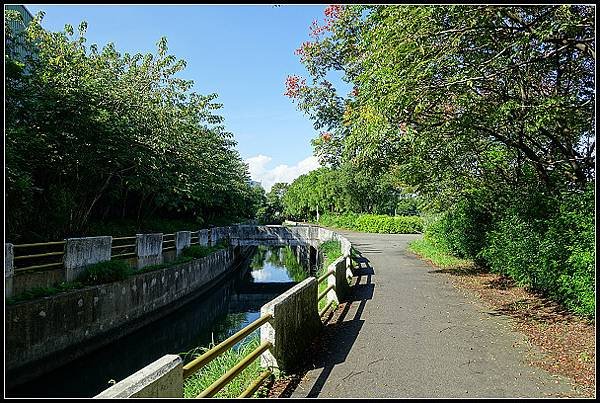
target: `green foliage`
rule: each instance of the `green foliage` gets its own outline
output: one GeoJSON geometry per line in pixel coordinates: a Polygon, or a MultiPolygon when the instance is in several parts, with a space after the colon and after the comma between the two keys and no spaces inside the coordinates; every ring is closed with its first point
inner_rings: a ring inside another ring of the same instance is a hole
{"type": "Polygon", "coordinates": [[[79,275],[78,281],[85,285],[96,285],[124,280],[135,273],[126,261],[120,260],[108,260],[110,261],[101,262],[88,266],[80,276],[79,275]]]}
{"type": "Polygon", "coordinates": [[[76,33],[71,26],[60,32],[49,32],[42,27],[40,13],[22,34],[8,32],[5,60],[8,67],[5,90],[5,125],[7,232],[12,241],[40,240],[86,235],[91,223],[130,219],[138,225],[150,216],[203,223],[216,221],[220,217],[235,220],[254,216],[260,202],[249,182],[248,168],[236,150],[233,135],[225,130],[222,117],[216,113],[223,106],[216,102],[217,94],[202,95],[192,91],[194,82],[180,78],[186,63],[169,54],[165,37],[158,41],[156,51],[148,54],[120,53],[111,42],[102,49],[86,43],[86,23],[81,23],[76,33]],[[16,42],[21,44],[23,52],[16,52],[16,42]]]}
{"type": "Polygon", "coordinates": [[[266,194],[263,205],[258,209],[257,216],[260,224],[281,224],[284,219],[284,211],[283,198],[287,191],[290,184],[278,182],[274,184],[268,194],[266,194]]]}
{"type": "Polygon", "coordinates": [[[355,224],[356,231],[379,233],[405,234],[412,233],[420,233],[422,230],[422,219],[417,216],[401,216],[393,217],[382,215],[367,215],[369,214],[359,216],[355,224]]]}
{"type": "Polygon", "coordinates": [[[471,259],[477,259],[479,254],[485,243],[485,235],[491,220],[489,212],[473,198],[465,198],[438,216],[437,219],[430,219],[425,231],[425,238],[434,243],[440,248],[449,252],[457,257],[471,259]]]}
{"type": "MultiPolygon", "coordinates": [[[[259,346],[260,342],[260,338],[258,332],[254,332],[239,345],[227,350],[217,358],[209,363],[197,372],[184,380],[184,398],[194,398],[226,372],[239,362],[259,346]]],[[[218,398],[236,398],[261,374],[260,360],[255,360],[220,391],[213,397],[218,398]]],[[[202,348],[195,354],[199,356],[215,346],[211,345],[206,348],[202,348]]]]}
{"type": "Polygon", "coordinates": [[[181,257],[202,258],[207,256],[219,250],[227,248],[227,243],[223,241],[216,243],[216,245],[211,246],[197,245],[192,245],[183,249],[180,256],[181,257]]]}
{"type": "Polygon", "coordinates": [[[320,244],[319,247],[320,252],[323,254],[324,259],[322,265],[322,270],[324,270],[339,257],[342,256],[341,248],[341,244],[339,241],[335,241],[327,241],[320,244]]]}
{"type": "Polygon", "coordinates": [[[348,165],[343,165],[337,168],[320,168],[299,177],[291,184],[285,193],[282,200],[285,215],[295,219],[312,219],[318,215],[353,213],[363,212],[383,214],[393,214],[399,211],[407,211],[410,215],[418,213],[416,197],[401,183],[395,180],[393,175],[374,172],[357,170],[348,165]]]}
{"type": "Polygon", "coordinates": [[[55,295],[60,293],[77,289],[84,287],[84,284],[78,281],[71,282],[62,282],[57,285],[49,287],[36,287],[32,288],[10,298],[6,299],[6,304],[9,305],[22,301],[30,300],[55,295]]]}
{"type": "Polygon", "coordinates": [[[325,226],[352,230],[361,232],[401,234],[420,233],[423,228],[423,223],[420,216],[392,216],[380,215],[348,213],[341,215],[326,215],[321,218],[319,223],[325,226]]]}
{"type": "Polygon", "coordinates": [[[421,257],[431,261],[434,265],[444,269],[458,268],[465,267],[469,267],[473,265],[473,261],[464,259],[460,259],[448,253],[448,252],[432,243],[428,239],[413,240],[409,245],[409,250],[410,250],[421,257]]]}
{"type": "Polygon", "coordinates": [[[312,26],[311,38],[297,52],[311,77],[288,79],[288,94],[313,121],[315,128],[328,130],[313,141],[316,156],[336,167],[351,166],[354,172],[388,175],[420,196],[420,209],[427,213],[424,240],[436,250],[478,261],[564,303],[569,309],[585,316],[593,315],[595,287],[593,269],[595,247],[591,230],[594,217],[593,203],[588,203],[589,187],[595,180],[595,92],[594,7],[587,5],[542,5],[536,6],[440,5],[331,5],[325,9],[325,26],[312,26]],[[342,73],[342,79],[354,86],[349,94],[340,94],[326,78],[331,73],[342,73]]]}
{"type": "Polygon", "coordinates": [[[509,275],[518,282],[555,299],[577,314],[592,318],[595,314],[595,237],[593,211],[593,188],[590,187],[585,193],[579,195],[569,194],[556,206],[557,210],[548,217],[541,219],[531,217],[520,212],[510,211],[501,220],[496,223],[488,234],[487,244],[481,253],[487,265],[494,271],[509,275]]]}

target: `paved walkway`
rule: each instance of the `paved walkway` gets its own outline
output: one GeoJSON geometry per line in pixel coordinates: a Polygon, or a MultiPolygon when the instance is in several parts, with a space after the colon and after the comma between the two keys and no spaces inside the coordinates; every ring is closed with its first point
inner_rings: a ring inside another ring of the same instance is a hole
{"type": "Polygon", "coordinates": [[[453,287],[446,276],[437,272],[406,250],[407,244],[419,235],[395,235],[367,234],[339,231],[347,237],[362,254],[361,268],[356,271],[354,293],[335,325],[329,325],[324,342],[327,353],[315,358],[315,369],[309,371],[296,388],[292,397],[424,397],[547,397],[552,394],[569,392],[571,388],[565,378],[553,376],[539,368],[529,366],[525,361],[527,354],[536,353],[522,335],[511,330],[510,319],[486,313],[486,308],[473,297],[465,296],[453,287]]]}

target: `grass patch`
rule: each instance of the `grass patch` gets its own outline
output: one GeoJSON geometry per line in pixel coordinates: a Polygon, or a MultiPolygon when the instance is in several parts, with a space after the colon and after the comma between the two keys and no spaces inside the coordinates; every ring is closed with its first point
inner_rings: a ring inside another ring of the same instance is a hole
{"type": "Polygon", "coordinates": [[[79,276],[78,280],[85,285],[96,285],[114,282],[124,280],[133,274],[133,270],[126,261],[120,260],[111,260],[94,264],[86,268],[83,273],[79,276]]]}
{"type": "Polygon", "coordinates": [[[15,296],[6,299],[6,305],[10,305],[14,304],[18,302],[41,298],[48,296],[56,295],[56,294],[81,288],[85,286],[79,282],[63,282],[57,285],[49,287],[35,287],[29,290],[27,290],[15,296]]]}
{"type": "MultiPolygon", "coordinates": [[[[256,330],[242,343],[228,350],[215,359],[184,381],[184,398],[194,398],[215,381],[254,350],[260,345],[260,335],[256,330]]],[[[236,398],[259,376],[262,371],[260,364],[260,359],[257,359],[246,368],[213,397],[220,398],[236,398]]],[[[214,346],[212,344],[207,347],[198,348],[192,357],[195,358],[204,353],[214,346]]],[[[259,389],[258,395],[262,392],[259,389]]]]}
{"type": "MultiPolygon", "coordinates": [[[[321,244],[319,248],[323,255],[323,261],[321,266],[317,272],[317,278],[323,275],[326,271],[329,265],[331,264],[342,255],[341,247],[341,243],[338,241],[327,241],[321,244]]],[[[318,285],[318,294],[320,294],[328,287],[328,282],[325,280],[318,285]]],[[[327,304],[327,298],[325,297],[319,301],[318,306],[319,310],[323,309],[327,304]]]]}
{"type": "Polygon", "coordinates": [[[469,267],[473,265],[473,261],[464,259],[460,259],[437,247],[430,242],[424,239],[418,239],[420,240],[415,240],[410,243],[408,249],[423,258],[432,262],[436,266],[446,269],[469,267]]]}

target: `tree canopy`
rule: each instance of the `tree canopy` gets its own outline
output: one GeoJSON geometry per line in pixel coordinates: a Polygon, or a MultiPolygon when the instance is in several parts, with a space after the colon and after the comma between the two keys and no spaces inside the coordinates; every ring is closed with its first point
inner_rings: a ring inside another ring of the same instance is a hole
{"type": "MultiPolygon", "coordinates": [[[[216,94],[203,95],[192,91],[193,82],[180,77],[187,63],[168,53],[166,37],[159,39],[155,53],[121,54],[111,42],[100,50],[95,44],[87,45],[85,35],[87,24],[83,21],[76,31],[68,24],[63,32],[49,32],[40,25],[44,14],[40,12],[22,33],[11,32],[10,25],[5,23],[7,42],[5,53],[6,76],[5,115],[7,230],[10,237],[43,235],[49,237],[81,233],[91,220],[132,217],[138,219],[151,215],[190,218],[200,223],[217,216],[250,217],[257,207],[250,187],[247,167],[236,150],[233,135],[225,130],[216,94]],[[26,51],[18,52],[17,45],[26,51]]],[[[7,21],[18,16],[6,10],[7,21]]]]}

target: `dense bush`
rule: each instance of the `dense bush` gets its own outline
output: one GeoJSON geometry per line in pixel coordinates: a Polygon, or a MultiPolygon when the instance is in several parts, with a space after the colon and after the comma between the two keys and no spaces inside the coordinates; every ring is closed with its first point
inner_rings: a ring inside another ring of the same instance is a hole
{"type": "Polygon", "coordinates": [[[359,216],[355,223],[355,228],[357,231],[377,233],[392,233],[397,234],[418,233],[422,231],[422,219],[417,216],[397,216],[395,217],[383,215],[372,215],[368,214],[359,216]]]}
{"type": "Polygon", "coordinates": [[[584,316],[593,317],[595,310],[595,240],[593,206],[593,188],[582,195],[571,194],[563,199],[556,207],[555,213],[545,219],[532,219],[511,211],[489,231],[487,243],[481,254],[487,264],[493,271],[509,275],[520,284],[528,286],[564,304],[569,310],[584,316]]]}
{"type": "Polygon", "coordinates": [[[431,242],[435,244],[442,249],[460,258],[474,259],[479,260],[479,253],[485,245],[485,234],[491,222],[491,217],[484,207],[473,198],[467,198],[459,202],[451,208],[442,213],[429,218],[425,233],[425,237],[431,242]]]}
{"type": "Polygon", "coordinates": [[[546,198],[532,192],[527,198],[521,198],[519,203],[508,204],[503,210],[490,215],[472,199],[465,199],[444,212],[427,216],[425,222],[424,239],[438,250],[458,257],[471,259],[495,272],[509,276],[519,284],[541,293],[561,303],[571,311],[584,316],[593,317],[595,309],[595,276],[594,190],[591,186],[584,192],[566,192],[554,198],[546,198]]]}
{"type": "Polygon", "coordinates": [[[128,263],[122,260],[109,260],[111,261],[100,262],[87,267],[78,279],[83,285],[95,285],[113,282],[123,280],[133,274],[133,270],[128,263]]]}
{"type": "Polygon", "coordinates": [[[319,224],[330,227],[348,229],[361,232],[378,233],[392,233],[397,234],[420,233],[423,228],[423,222],[421,216],[395,216],[350,213],[341,215],[333,215],[329,214],[321,217],[319,224]]]}

